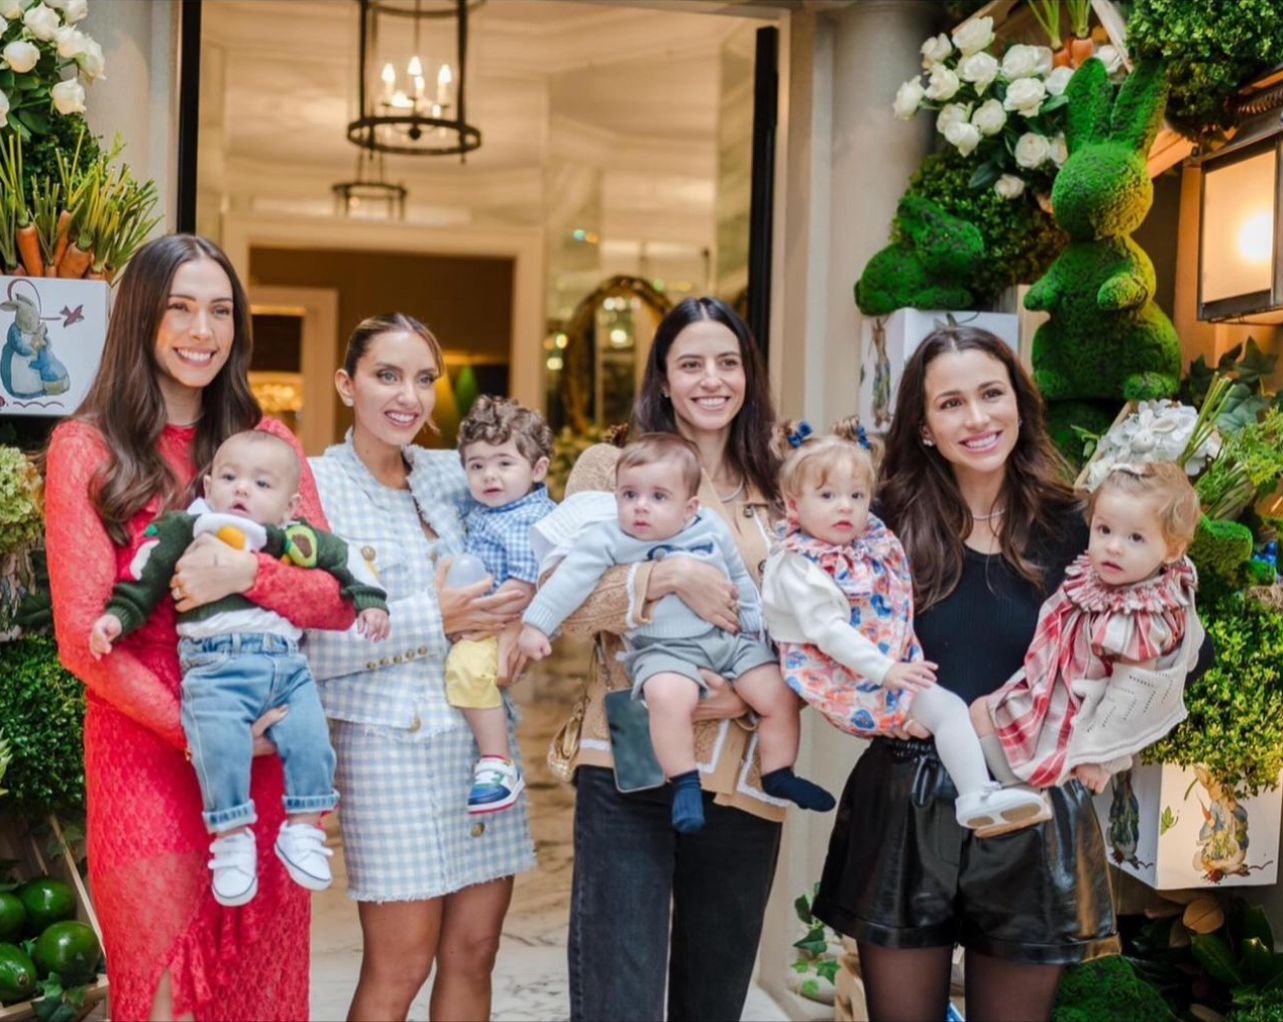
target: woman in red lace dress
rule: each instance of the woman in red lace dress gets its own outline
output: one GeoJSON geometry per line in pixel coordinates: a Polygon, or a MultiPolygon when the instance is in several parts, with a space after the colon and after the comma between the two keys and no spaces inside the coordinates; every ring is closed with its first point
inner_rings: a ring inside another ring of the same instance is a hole
{"type": "MultiPolygon", "coordinates": [[[[273,855],[261,855],[260,892],[245,908],[221,908],[212,897],[206,860],[209,842],[201,816],[202,802],[180,721],[180,682],[174,604],[166,605],[109,656],[94,661],[88,647],[89,631],[144,527],[161,512],[182,504],[185,490],[222,440],[239,430],[258,427],[295,442],[283,425],[263,418],[246,380],[251,356],[247,297],[224,253],[203,238],[178,235],[155,240],[135,255],[118,290],[98,378],[75,418],[55,429],[48,451],[46,497],[48,559],[60,658],[88,687],[85,735],[90,878],[108,956],[113,1019],[302,1019],[308,1017],[309,900],[273,855]]],[[[202,536],[185,554],[172,581],[177,608],[186,610],[236,592],[306,628],[345,629],[354,618],[328,573],[297,569],[202,536]]],[[[283,817],[281,764],[268,741],[258,738],[252,788],[262,834],[274,834],[283,817]]],[[[325,525],[312,477],[301,451],[303,518],[325,525]]]]}

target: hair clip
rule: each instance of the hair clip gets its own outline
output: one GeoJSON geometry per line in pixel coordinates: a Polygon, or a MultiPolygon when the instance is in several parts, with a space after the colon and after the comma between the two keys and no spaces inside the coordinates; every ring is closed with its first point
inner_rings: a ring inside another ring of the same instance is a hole
{"type": "Polygon", "coordinates": [[[856,440],[861,447],[867,451],[872,452],[872,446],[865,428],[861,423],[856,428],[856,440]]]}
{"type": "Polygon", "coordinates": [[[805,421],[801,421],[788,435],[787,439],[790,446],[795,449],[801,446],[806,440],[810,438],[813,432],[812,427],[805,421]]]}

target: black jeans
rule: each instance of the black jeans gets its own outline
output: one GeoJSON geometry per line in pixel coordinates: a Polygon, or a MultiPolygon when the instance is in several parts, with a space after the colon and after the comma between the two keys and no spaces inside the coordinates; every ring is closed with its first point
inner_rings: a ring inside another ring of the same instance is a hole
{"type": "Polygon", "coordinates": [[[595,1022],[599,1020],[653,1022],[664,1018],[664,990],[668,984],[667,1020],[739,1020],[751,978],[779,848],[781,825],[716,803],[705,793],[706,827],[696,835],[678,835],[671,826],[669,787],[624,796],[616,790],[613,770],[583,766],[577,771],[574,837],[574,867],[568,948],[571,1022],[595,1022]]]}

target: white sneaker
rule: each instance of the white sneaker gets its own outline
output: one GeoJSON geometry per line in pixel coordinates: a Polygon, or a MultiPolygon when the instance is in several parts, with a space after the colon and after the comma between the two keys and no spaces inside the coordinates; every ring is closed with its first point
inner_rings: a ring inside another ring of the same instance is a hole
{"type": "Polygon", "coordinates": [[[229,907],[244,906],[256,896],[258,888],[256,842],[252,832],[247,830],[218,838],[211,843],[212,858],[208,864],[213,873],[212,886],[214,897],[219,904],[229,907]]]}
{"type": "Polygon", "coordinates": [[[467,803],[467,812],[472,815],[479,815],[502,811],[514,805],[525,787],[524,778],[512,759],[483,755],[474,767],[474,779],[467,803]]]}
{"type": "Polygon", "coordinates": [[[978,837],[990,837],[1031,826],[1050,818],[1050,808],[1042,793],[1024,786],[1003,787],[998,782],[991,782],[979,791],[960,795],[956,801],[956,819],[962,827],[976,831],[978,837]]]}
{"type": "Polygon", "coordinates": [[[287,821],[281,826],[274,850],[294,881],[303,887],[313,891],[323,891],[332,885],[332,875],[329,860],[334,852],[325,845],[326,835],[323,829],[309,824],[292,824],[287,821]]]}

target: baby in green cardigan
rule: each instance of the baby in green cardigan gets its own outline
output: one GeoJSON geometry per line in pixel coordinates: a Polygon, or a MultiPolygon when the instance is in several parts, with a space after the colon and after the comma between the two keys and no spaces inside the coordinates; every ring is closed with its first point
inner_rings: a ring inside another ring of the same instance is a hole
{"type": "MultiPolygon", "coordinates": [[[[274,847],[294,881],[312,890],[326,889],[332,880],[320,817],[339,800],[333,785],[335,759],[315,682],[298,645],[302,633],[291,622],[236,593],[177,615],[182,681],[182,720],[202,792],[205,824],[216,837],[211,846],[214,896],[222,905],[245,905],[257,893],[257,849],[250,827],[257,819],[250,789],[254,723],[270,709],[284,707],[289,712],[266,731],[282,759],[286,784],[285,819],[274,847]]],[[[321,569],[335,576],[358,612],[357,628],[370,640],[382,640],[390,629],[385,595],[367,565],[341,539],[293,518],[299,507],[300,464],[289,443],[266,431],[250,430],[233,435],[220,446],[203,481],[205,497],[183,511],[168,512],[149,526],[101,617],[91,626],[90,647],[96,657],[109,654],[116,639],[140,627],[169,594],[175,566],[195,537],[209,533],[237,548],[261,551],[301,567],[321,569]]]]}

